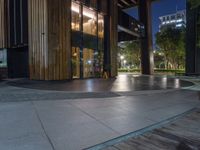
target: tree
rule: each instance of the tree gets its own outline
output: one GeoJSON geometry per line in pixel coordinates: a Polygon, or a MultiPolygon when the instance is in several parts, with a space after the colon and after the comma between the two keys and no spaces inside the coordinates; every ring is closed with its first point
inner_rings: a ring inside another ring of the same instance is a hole
{"type": "Polygon", "coordinates": [[[168,28],[166,29],[161,31],[156,34],[156,43],[159,48],[160,51],[163,52],[165,61],[165,66],[168,70],[170,68],[173,69],[177,69],[182,68],[184,67],[185,57],[185,28],[178,29],[174,28],[168,28]]]}
{"type": "Polygon", "coordinates": [[[125,60],[126,60],[128,65],[130,66],[134,66],[133,65],[137,68],[140,68],[141,58],[140,48],[140,44],[139,41],[127,41],[123,43],[119,53],[121,54],[119,55],[123,55],[125,60]]]}
{"type": "Polygon", "coordinates": [[[198,0],[188,0],[190,3],[192,7],[191,6],[192,10],[194,8],[198,8],[196,7],[200,6],[200,1],[198,0]]]}
{"type": "Polygon", "coordinates": [[[164,64],[165,61],[164,56],[162,52],[158,50],[159,51],[154,51],[154,67],[157,68],[161,69],[165,68],[165,62],[164,64]]]}

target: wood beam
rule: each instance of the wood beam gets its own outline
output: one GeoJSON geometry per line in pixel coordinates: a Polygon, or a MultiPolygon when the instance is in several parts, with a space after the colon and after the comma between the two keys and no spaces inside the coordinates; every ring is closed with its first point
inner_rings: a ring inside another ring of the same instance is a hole
{"type": "Polygon", "coordinates": [[[121,31],[126,32],[126,33],[139,38],[141,36],[139,34],[130,30],[119,25],[118,24],[118,29],[121,31]]]}
{"type": "Polygon", "coordinates": [[[123,0],[119,0],[125,4],[125,5],[130,6],[130,5],[127,1],[123,0]]]}

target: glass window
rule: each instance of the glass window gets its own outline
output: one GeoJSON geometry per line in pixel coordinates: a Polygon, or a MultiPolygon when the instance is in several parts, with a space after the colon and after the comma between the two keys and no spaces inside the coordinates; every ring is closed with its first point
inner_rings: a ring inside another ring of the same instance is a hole
{"type": "Polygon", "coordinates": [[[85,7],[83,7],[83,32],[91,35],[95,35],[96,37],[97,33],[97,19],[96,12],[89,9],[85,7]]]}
{"type": "Polygon", "coordinates": [[[72,8],[71,6],[72,14],[72,20],[71,27],[72,25],[72,30],[80,31],[80,21],[81,23],[80,14],[80,5],[73,2],[72,3],[72,8]]]}
{"type": "MultiPolygon", "coordinates": [[[[85,3],[80,3],[80,4],[72,2],[72,35],[72,74],[73,78],[84,78],[97,77],[101,77],[103,69],[103,61],[104,53],[103,55],[104,47],[104,16],[96,11],[94,7],[90,8],[86,7],[85,3]]],[[[96,4],[96,0],[92,0],[90,4],[92,7],[92,5],[96,4]]]]}
{"type": "Polygon", "coordinates": [[[98,48],[99,50],[103,50],[104,48],[104,16],[99,14],[98,15],[98,48]]]}
{"type": "Polygon", "coordinates": [[[72,47],[72,68],[73,78],[80,78],[80,49],[77,47],[72,47]]]}
{"type": "Polygon", "coordinates": [[[98,18],[98,35],[100,38],[104,38],[104,19],[103,15],[100,15],[99,13],[98,18]]]}
{"type": "Polygon", "coordinates": [[[175,19],[175,15],[171,16],[171,19],[174,20],[175,19]]]}
{"type": "Polygon", "coordinates": [[[169,16],[167,16],[167,20],[169,20],[169,16]]]}
{"type": "Polygon", "coordinates": [[[83,74],[84,78],[87,78],[94,77],[94,50],[85,48],[83,50],[83,74]]]}
{"type": "Polygon", "coordinates": [[[5,49],[0,49],[0,68],[4,68],[7,67],[7,50],[5,49]]]}

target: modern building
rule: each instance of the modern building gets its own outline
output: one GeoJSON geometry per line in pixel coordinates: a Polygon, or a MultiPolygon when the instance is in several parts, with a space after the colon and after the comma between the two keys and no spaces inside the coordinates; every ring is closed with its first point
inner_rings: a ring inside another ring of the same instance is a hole
{"type": "Polygon", "coordinates": [[[160,21],[160,23],[159,27],[160,31],[165,29],[168,28],[179,28],[186,27],[186,10],[180,10],[182,11],[178,11],[175,13],[166,15],[159,17],[160,21]]]}
{"type": "Polygon", "coordinates": [[[151,27],[151,0],[19,0],[0,0],[0,74],[7,73],[9,78],[28,77],[37,80],[63,80],[77,78],[81,79],[95,77],[100,77],[104,71],[108,73],[111,78],[117,76],[117,48],[118,42],[137,38],[141,39],[142,47],[142,73],[150,75],[153,71],[153,61],[151,27]],[[123,12],[123,10],[135,6],[139,7],[140,20],[135,19],[123,12]]]}
{"type": "Polygon", "coordinates": [[[196,5],[191,2],[193,1],[188,0],[187,3],[187,27],[186,44],[186,71],[187,75],[200,75],[200,5],[196,5]]]}

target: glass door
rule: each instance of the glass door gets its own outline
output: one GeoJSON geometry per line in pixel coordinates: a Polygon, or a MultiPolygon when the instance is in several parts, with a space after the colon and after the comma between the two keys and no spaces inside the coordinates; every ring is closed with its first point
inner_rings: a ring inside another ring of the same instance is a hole
{"type": "Polygon", "coordinates": [[[85,48],[83,50],[83,78],[89,78],[94,77],[94,50],[85,48]]]}

